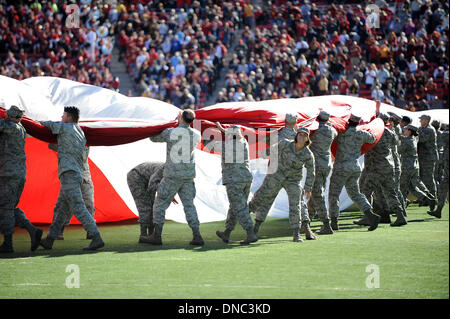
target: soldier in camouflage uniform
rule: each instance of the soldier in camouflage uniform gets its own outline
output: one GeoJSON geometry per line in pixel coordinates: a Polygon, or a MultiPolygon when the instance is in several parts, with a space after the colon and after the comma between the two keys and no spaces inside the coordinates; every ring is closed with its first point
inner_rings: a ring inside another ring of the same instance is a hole
{"type": "Polygon", "coordinates": [[[193,202],[196,191],[194,182],[195,174],[195,168],[194,151],[196,146],[201,139],[200,134],[189,126],[195,120],[195,113],[191,110],[185,110],[180,112],[178,117],[179,125],[175,128],[166,129],[159,134],[149,138],[153,142],[160,142],[167,143],[166,161],[163,173],[163,178],[158,188],[156,198],[153,207],[153,216],[154,230],[152,234],[147,238],[146,242],[156,245],[161,245],[162,241],[161,237],[163,225],[165,221],[165,213],[177,192],[182,202],[187,222],[193,232],[193,238],[190,242],[191,245],[205,245],[199,229],[200,224],[198,218],[196,209],[193,202]]]}
{"type": "MultiPolygon", "coordinates": [[[[372,193],[376,190],[381,193],[387,201],[389,207],[392,213],[396,214],[397,220],[390,226],[400,226],[408,224],[404,218],[402,205],[397,195],[395,176],[395,165],[392,151],[396,149],[397,141],[395,133],[385,126],[383,134],[377,144],[364,155],[364,165],[367,175],[360,187],[361,191],[365,196],[369,202],[372,202],[372,193]]],[[[377,116],[381,118],[386,125],[389,120],[389,115],[381,113],[377,116]]],[[[389,211],[387,215],[389,218],[389,211]]]]}
{"type": "Polygon", "coordinates": [[[437,188],[439,188],[439,184],[443,176],[443,154],[444,144],[442,138],[442,132],[440,129],[441,123],[437,120],[433,120],[431,124],[435,129],[436,133],[436,142],[438,154],[438,159],[436,163],[435,170],[435,181],[437,188]]]}
{"type": "Polygon", "coordinates": [[[407,116],[403,116],[401,119],[400,123],[399,124],[400,128],[402,129],[402,133],[403,133],[406,126],[412,123],[412,121],[411,117],[407,116]]]}
{"type": "MultiPolygon", "coordinates": [[[[93,183],[91,177],[88,160],[89,152],[89,148],[90,147],[86,146],[84,151],[83,158],[83,180],[81,186],[81,191],[84,202],[88,211],[95,220],[94,215],[95,210],[94,199],[94,190],[93,183]]],[[[61,213],[63,199],[61,195],[58,199],[54,209],[52,224],[56,219],[57,215],[61,213]]],[[[64,240],[64,230],[65,226],[69,225],[73,215],[70,211],[66,216],[67,218],[65,223],[60,233],[56,239],[59,240],[64,240]]],[[[57,152],[57,144],[49,144],[49,148],[57,152]]],[[[92,234],[87,233],[86,239],[93,239],[92,234]]]]}
{"type": "Polygon", "coordinates": [[[323,224],[323,225],[317,233],[322,235],[334,233],[330,225],[330,220],[328,211],[325,202],[324,193],[327,180],[332,167],[331,160],[331,152],[330,147],[333,141],[337,138],[338,134],[336,130],[331,125],[327,124],[330,114],[325,111],[321,111],[318,117],[319,127],[311,138],[311,144],[310,148],[314,156],[315,162],[315,179],[313,185],[311,198],[308,203],[308,210],[310,215],[317,211],[319,217],[323,224]]]}
{"type": "MultiPolygon", "coordinates": [[[[285,189],[287,193],[289,202],[289,219],[291,227],[294,230],[293,237],[294,242],[302,242],[300,235],[300,229],[302,222],[300,215],[300,210],[302,189],[301,184],[303,166],[307,168],[307,173],[304,188],[306,200],[310,199],[312,187],[314,180],[314,157],[308,146],[310,142],[308,129],[302,127],[298,129],[296,137],[293,141],[284,139],[270,148],[270,155],[274,149],[278,149],[278,166],[277,171],[272,174],[267,174],[261,186],[255,193],[249,204],[250,211],[255,212],[255,233],[258,233],[259,227],[264,221],[273,203],[281,188],[285,189]]],[[[311,231],[308,224],[306,230],[307,239],[316,239],[308,236],[311,231]]]]}
{"type": "Polygon", "coordinates": [[[51,249],[55,240],[58,236],[67,220],[68,215],[74,214],[77,219],[81,222],[87,232],[92,235],[92,242],[83,250],[95,250],[105,246],[94,219],[87,209],[81,191],[81,186],[83,179],[83,169],[86,141],[85,135],[78,123],[79,115],[79,109],[72,106],[64,107],[64,111],[61,122],[45,121],[40,123],[44,126],[50,129],[53,134],[57,135],[58,149],[58,176],[60,180],[60,187],[59,202],[61,206],[57,215],[50,228],[46,238],[41,241],[41,245],[46,249],[51,249]]]}
{"type": "Polygon", "coordinates": [[[417,142],[418,128],[412,125],[406,125],[399,150],[401,158],[402,166],[402,171],[400,181],[400,187],[404,199],[408,198],[408,193],[411,192],[419,201],[421,203],[425,205],[435,205],[436,200],[423,184],[419,176],[419,168],[417,150],[417,142]]]}
{"type": "Polygon", "coordinates": [[[438,190],[438,202],[437,207],[435,211],[431,210],[427,213],[437,218],[441,218],[442,210],[448,195],[449,187],[449,132],[448,125],[445,125],[445,129],[442,133],[441,137],[443,146],[443,156],[442,160],[443,168],[443,176],[440,184],[438,190]]]}
{"type": "Polygon", "coordinates": [[[401,203],[404,216],[407,216],[406,209],[405,201],[401,192],[400,187],[400,178],[402,169],[401,164],[400,156],[398,150],[399,146],[400,147],[402,135],[402,129],[399,124],[401,120],[401,117],[394,113],[388,112],[390,116],[391,127],[393,132],[395,133],[396,143],[392,150],[395,168],[394,169],[395,175],[394,173],[395,187],[396,193],[401,203]]]}
{"type": "Polygon", "coordinates": [[[26,164],[25,143],[26,131],[20,122],[25,110],[13,105],[8,109],[6,119],[0,118],[0,231],[4,236],[4,241],[0,248],[0,253],[10,253],[14,252],[12,239],[15,225],[27,230],[31,239],[31,251],[37,250],[42,234],[42,230],[32,225],[20,208],[17,208],[25,184],[26,176],[26,164]]]}
{"type": "Polygon", "coordinates": [[[372,133],[366,131],[360,130],[356,128],[361,118],[352,114],[349,120],[347,130],[343,133],[339,134],[337,138],[337,147],[336,158],[333,167],[332,174],[330,179],[329,194],[329,206],[331,221],[331,226],[333,230],[338,230],[339,204],[339,197],[344,185],[349,196],[356,204],[359,208],[367,216],[370,226],[368,231],[374,231],[377,227],[379,222],[380,216],[372,212],[372,207],[364,195],[360,193],[358,182],[361,174],[361,168],[358,162],[361,152],[361,147],[366,143],[374,143],[376,139],[372,133]]]}
{"type": "Polygon", "coordinates": [[[222,177],[222,184],[225,185],[229,202],[229,208],[225,225],[225,230],[216,232],[217,236],[221,238],[225,243],[229,242],[230,233],[234,230],[237,220],[247,233],[247,238],[239,242],[244,245],[249,244],[258,240],[253,228],[253,222],[250,216],[247,204],[253,177],[250,170],[249,157],[249,148],[248,143],[242,135],[241,130],[237,125],[224,130],[220,123],[215,124],[221,132],[225,134],[225,141],[219,141],[203,139],[203,143],[207,148],[221,153],[222,177]]]}
{"type": "MultiPolygon", "coordinates": [[[[157,189],[163,177],[164,163],[156,162],[146,162],[136,166],[127,173],[127,182],[137,208],[139,214],[140,234],[139,243],[147,242],[145,237],[152,235],[153,231],[153,206],[155,199],[157,189]]],[[[173,198],[174,203],[178,202],[173,198]]]]}
{"type": "MultiPolygon", "coordinates": [[[[418,152],[419,166],[420,173],[420,177],[423,183],[433,196],[436,198],[436,186],[434,174],[436,165],[438,160],[438,156],[436,140],[436,133],[434,128],[429,125],[431,117],[427,115],[422,115],[420,118],[421,126],[419,129],[418,152]]],[[[430,209],[433,210],[434,208],[430,209]]]]}
{"type": "MultiPolygon", "coordinates": [[[[274,137],[270,135],[270,139],[267,142],[268,145],[272,146],[284,139],[292,141],[294,140],[297,134],[297,125],[298,115],[295,113],[287,113],[285,116],[285,127],[284,127],[276,133],[275,143],[271,143],[274,137]]],[[[304,194],[302,189],[301,198],[301,213],[302,223],[300,233],[305,233],[308,240],[312,240],[316,239],[313,232],[310,229],[310,219],[306,202],[302,199],[304,194]]],[[[278,149],[276,148],[270,147],[260,155],[263,157],[268,157],[269,155],[267,152],[271,152],[269,157],[275,160],[269,160],[269,164],[267,174],[271,174],[277,170],[277,163],[276,159],[278,158],[278,149]]]]}

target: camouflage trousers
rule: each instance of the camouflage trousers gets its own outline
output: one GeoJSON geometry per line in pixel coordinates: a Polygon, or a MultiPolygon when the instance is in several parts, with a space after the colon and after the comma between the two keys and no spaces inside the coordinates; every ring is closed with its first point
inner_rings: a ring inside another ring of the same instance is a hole
{"type": "Polygon", "coordinates": [[[100,233],[94,219],[87,209],[83,197],[81,190],[82,180],[81,176],[72,171],[67,171],[60,176],[60,190],[57,201],[58,208],[55,204],[55,209],[59,212],[55,217],[50,227],[48,236],[51,238],[56,238],[60,233],[67,220],[71,217],[72,214],[81,222],[87,232],[93,235],[100,233]]]}
{"type": "Polygon", "coordinates": [[[449,165],[448,161],[444,163],[443,164],[443,174],[440,184],[439,182],[438,195],[438,205],[439,207],[443,207],[447,198],[449,190],[449,165]]]}
{"type": "Polygon", "coordinates": [[[137,172],[135,170],[131,170],[127,176],[127,182],[137,208],[139,216],[139,224],[144,225],[151,225],[153,222],[153,206],[155,199],[156,192],[152,192],[148,191],[148,184],[149,180],[145,178],[137,172]]]}
{"type": "MultiPolygon", "coordinates": [[[[375,212],[382,211],[388,212],[386,211],[392,211],[387,200],[382,187],[377,187],[374,192],[374,196],[372,201],[372,205],[375,212]]],[[[394,174],[394,178],[393,182],[394,190],[400,202],[403,212],[407,211],[406,210],[406,202],[401,191],[400,187],[400,183],[401,169],[395,169],[394,174]]],[[[362,184],[361,179],[360,178],[360,189],[362,184]]]]}
{"type": "Polygon", "coordinates": [[[302,200],[302,188],[299,181],[291,181],[280,175],[276,173],[273,174],[268,174],[259,188],[255,193],[249,204],[249,210],[255,213],[255,219],[264,222],[272,205],[281,189],[283,188],[287,191],[289,206],[289,220],[291,228],[300,228],[303,215],[305,219],[310,220],[304,215],[308,215],[306,205],[302,200]]]}
{"type": "Polygon", "coordinates": [[[328,201],[329,199],[329,213],[331,218],[339,218],[339,197],[344,186],[346,187],[346,190],[350,198],[358,207],[362,212],[364,212],[372,208],[366,197],[361,193],[358,183],[361,173],[358,171],[346,171],[342,169],[333,169],[333,171],[330,179],[329,194],[328,201]]]}
{"type": "MultiPolygon", "coordinates": [[[[88,211],[95,221],[94,214],[95,210],[94,199],[94,189],[93,184],[91,179],[88,180],[84,179],[81,184],[81,189],[82,197],[88,211]]],[[[62,213],[61,211],[64,207],[62,203],[62,197],[58,197],[58,199],[54,209],[52,223],[56,220],[57,216],[62,213]]],[[[70,224],[70,221],[74,213],[70,212],[67,214],[65,214],[66,218],[64,225],[65,226],[70,224]]]]}
{"type": "Polygon", "coordinates": [[[401,174],[400,181],[400,187],[405,203],[410,191],[417,199],[421,200],[425,197],[429,196],[430,198],[431,194],[423,183],[420,179],[419,174],[419,170],[413,168],[409,169],[404,169],[401,174]]]}
{"type": "Polygon", "coordinates": [[[439,153],[439,158],[435,166],[435,174],[434,174],[436,186],[438,191],[439,185],[443,178],[444,172],[444,167],[443,154],[441,153],[439,153]]]}
{"type": "Polygon", "coordinates": [[[372,170],[366,172],[366,175],[360,186],[361,193],[365,196],[369,203],[373,203],[373,194],[374,192],[382,196],[381,202],[383,202],[383,198],[387,202],[387,206],[389,211],[399,216],[403,216],[403,206],[400,200],[397,195],[397,187],[395,183],[395,174],[389,171],[384,172],[382,171],[372,170]]]}
{"type": "Polygon", "coordinates": [[[199,229],[199,222],[197,212],[193,202],[196,192],[195,184],[193,179],[174,180],[174,179],[163,177],[157,191],[156,198],[153,207],[153,223],[162,225],[165,221],[165,212],[170,205],[175,195],[178,194],[183,205],[187,223],[193,229],[199,229]]]}
{"type": "Polygon", "coordinates": [[[229,202],[229,209],[227,214],[227,218],[225,223],[225,227],[230,230],[234,230],[236,223],[239,222],[243,228],[243,229],[247,230],[253,227],[253,222],[250,216],[248,204],[248,198],[250,191],[251,185],[251,181],[246,183],[234,183],[226,184],[226,190],[229,202]]]}
{"type": "Polygon", "coordinates": [[[0,177],[0,232],[5,235],[9,235],[13,234],[15,225],[23,228],[30,223],[21,209],[17,207],[25,185],[25,177],[0,177]]]}
{"type": "Polygon", "coordinates": [[[436,197],[437,187],[436,189],[435,177],[434,177],[436,161],[432,160],[419,158],[419,162],[420,178],[426,187],[433,196],[436,197]]]}
{"type": "Polygon", "coordinates": [[[320,219],[323,222],[329,221],[329,214],[326,206],[325,199],[325,188],[328,176],[330,172],[331,168],[327,167],[327,168],[316,169],[315,174],[315,179],[313,185],[311,197],[308,203],[308,209],[310,216],[317,212],[320,219]]]}

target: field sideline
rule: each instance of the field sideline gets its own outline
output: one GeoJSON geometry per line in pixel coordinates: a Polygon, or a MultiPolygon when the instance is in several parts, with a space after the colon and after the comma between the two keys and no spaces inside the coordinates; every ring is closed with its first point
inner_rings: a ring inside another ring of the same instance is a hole
{"type": "MultiPolygon", "coordinates": [[[[426,214],[426,207],[411,205],[408,209],[408,225],[396,229],[382,223],[375,232],[368,232],[366,227],[353,226],[352,221],[362,216],[359,212],[342,212],[341,230],[330,236],[318,236],[319,240],[294,243],[287,219],[270,218],[260,227],[260,241],[249,246],[240,246],[238,241],[246,236],[239,224],[232,234],[230,244],[225,244],[215,235],[215,231],[223,228],[224,222],[204,223],[200,228],[206,243],[204,247],[193,247],[188,244],[192,237],[189,227],[185,224],[167,222],[163,230],[163,247],[137,243],[139,230],[137,223],[104,224],[99,226],[106,246],[98,252],[85,252],[80,249],[89,243],[81,226],[70,226],[65,230],[65,241],[56,241],[52,250],[47,251],[40,248],[34,252],[29,252],[29,237],[25,231],[17,228],[14,237],[15,254],[0,255],[0,298],[102,298],[211,298],[215,299],[242,298],[300,299],[307,298],[449,298],[449,205],[445,205],[442,219],[437,219],[426,214]],[[79,288],[70,288],[72,271],[69,265],[75,265],[79,270],[79,288]]],[[[312,230],[320,229],[320,221],[313,221],[312,230]]],[[[44,225],[44,236],[49,228],[44,225]]]]}

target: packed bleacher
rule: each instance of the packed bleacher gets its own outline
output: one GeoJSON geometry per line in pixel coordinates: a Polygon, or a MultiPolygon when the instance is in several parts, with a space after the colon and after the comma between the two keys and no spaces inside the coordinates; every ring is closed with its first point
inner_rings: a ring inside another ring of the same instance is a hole
{"type": "Polygon", "coordinates": [[[434,108],[448,108],[448,33],[449,15],[448,2],[444,0],[399,0],[390,2],[380,1],[335,1],[331,4],[324,1],[249,1],[183,0],[163,1],[124,1],[113,7],[101,1],[80,1],[80,28],[66,28],[68,2],[55,0],[26,2],[12,5],[10,1],[0,0],[0,74],[20,79],[40,75],[58,76],[117,90],[120,81],[110,73],[110,64],[124,62],[138,94],[169,102],[181,108],[196,108],[205,106],[206,101],[218,91],[216,102],[247,100],[251,101],[330,94],[345,94],[380,100],[412,111],[434,108]],[[114,44],[119,50],[119,61],[111,61],[111,54],[114,44]],[[221,69],[225,69],[225,82],[221,78],[221,69]],[[379,8],[374,19],[374,4],[379,8]],[[236,38],[237,31],[242,31],[242,37],[236,38]]]}

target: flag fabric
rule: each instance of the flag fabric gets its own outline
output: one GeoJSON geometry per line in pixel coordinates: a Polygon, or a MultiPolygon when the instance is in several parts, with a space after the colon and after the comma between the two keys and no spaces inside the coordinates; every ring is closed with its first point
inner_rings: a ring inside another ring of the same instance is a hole
{"type": "MultiPolygon", "coordinates": [[[[176,119],[180,110],[171,104],[144,97],[128,97],[110,90],[55,77],[34,77],[22,81],[0,76],[2,95],[0,99],[0,117],[4,117],[7,109],[12,105],[20,105],[26,110],[22,122],[29,135],[26,139],[27,169],[27,181],[19,205],[32,223],[51,223],[54,208],[59,190],[56,153],[48,148],[48,143],[57,141],[55,136],[38,122],[45,120],[60,120],[65,105],[73,105],[80,109],[80,125],[85,133],[90,150],[89,162],[95,193],[95,218],[98,223],[119,221],[136,218],[138,213],[127,184],[127,172],[138,164],[148,161],[165,161],[166,147],[164,143],[153,143],[148,138],[178,124],[176,119]]],[[[250,162],[253,179],[250,197],[261,184],[266,174],[268,160],[259,158],[257,151],[267,147],[267,136],[284,127],[285,113],[298,113],[298,126],[306,126],[314,133],[318,126],[316,118],[322,108],[331,114],[330,122],[340,133],[345,130],[348,119],[353,112],[362,117],[359,128],[373,132],[378,141],[384,130],[383,122],[375,117],[375,101],[355,97],[334,95],[293,99],[285,99],[256,102],[234,102],[222,103],[196,110],[196,119],[192,126],[206,136],[221,134],[215,128],[215,121],[219,122],[225,127],[239,124],[250,145],[250,162]]],[[[228,208],[228,201],[225,189],[221,182],[221,157],[205,149],[200,142],[195,151],[196,163],[196,196],[194,202],[197,209],[200,222],[225,220],[228,208]]],[[[286,191],[282,190],[277,197],[268,216],[288,217],[288,203],[286,191]]],[[[401,116],[409,115],[417,125],[421,112],[410,112],[382,103],[381,112],[394,112],[401,116]]],[[[165,218],[180,222],[186,222],[182,205],[171,204],[165,218]]],[[[448,110],[436,110],[424,112],[444,122],[448,123],[448,110]]],[[[344,189],[340,199],[340,209],[345,209],[352,204],[344,189]]],[[[375,145],[366,143],[362,150],[362,155],[375,145]]],[[[72,223],[79,222],[73,217],[72,223]]],[[[335,152],[336,144],[331,148],[335,152]]]]}

